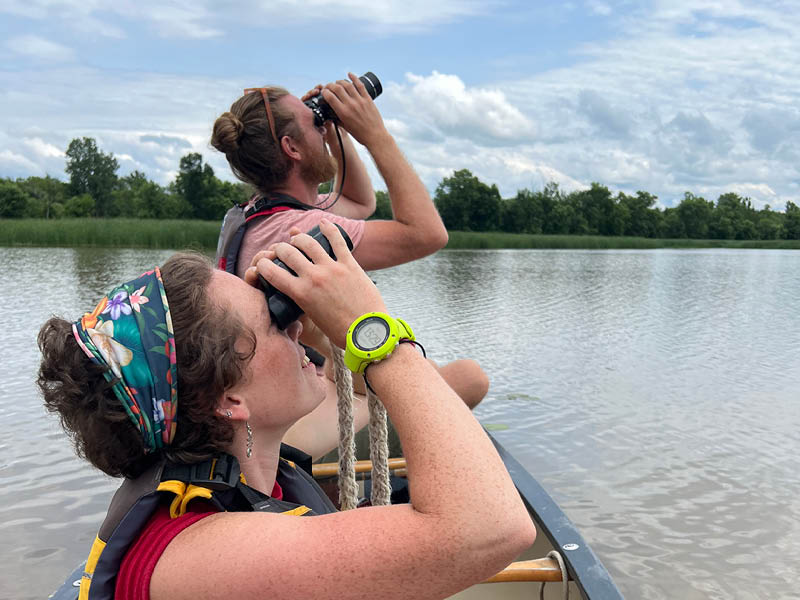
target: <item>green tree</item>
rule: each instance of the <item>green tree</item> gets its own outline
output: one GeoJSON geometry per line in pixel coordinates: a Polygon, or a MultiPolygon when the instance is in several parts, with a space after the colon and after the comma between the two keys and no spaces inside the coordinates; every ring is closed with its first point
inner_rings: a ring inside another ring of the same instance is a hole
{"type": "Polygon", "coordinates": [[[3,178],[0,182],[0,218],[22,218],[25,214],[27,210],[30,197],[18,183],[3,178]]]}
{"type": "Polygon", "coordinates": [[[749,198],[742,198],[734,193],[726,193],[719,196],[714,210],[709,228],[709,233],[711,237],[719,239],[752,239],[757,238],[756,215],[749,198]]]}
{"type": "Polygon", "coordinates": [[[112,216],[112,194],[117,182],[118,162],[111,153],[105,154],[97,148],[95,139],[85,137],[80,139],[73,139],[68,146],[66,153],[67,158],[66,171],[70,176],[69,191],[72,196],[89,195],[94,199],[94,215],[101,217],[112,216]]]}
{"type": "Polygon", "coordinates": [[[686,191],[684,197],[677,208],[678,215],[683,225],[683,230],[686,237],[694,239],[705,239],[709,237],[709,228],[714,210],[714,203],[686,191]]]}
{"type": "Polygon", "coordinates": [[[619,191],[617,198],[617,203],[627,214],[626,225],[622,235],[642,237],[657,237],[660,217],[660,213],[655,207],[657,197],[644,191],[637,191],[636,196],[629,196],[619,191]]]}
{"type": "Polygon", "coordinates": [[[560,218],[558,213],[559,207],[564,201],[564,196],[556,182],[548,182],[543,189],[538,195],[539,213],[542,219],[541,230],[543,234],[554,234],[561,233],[564,227],[559,221],[560,218]]]}
{"type": "Polygon", "coordinates": [[[685,227],[677,207],[673,207],[664,209],[661,225],[659,232],[659,237],[676,239],[677,238],[683,238],[687,237],[685,227]]]}
{"type": "Polygon", "coordinates": [[[496,185],[489,186],[482,182],[467,169],[454,172],[453,176],[444,178],[437,187],[434,199],[437,208],[447,229],[473,231],[484,231],[497,230],[500,223],[501,198],[496,185]]]}
{"type": "Polygon", "coordinates": [[[48,175],[44,177],[33,176],[26,179],[21,179],[17,181],[21,188],[31,197],[25,217],[52,219],[52,206],[57,203],[63,204],[67,198],[68,188],[68,184],[48,175]]]}
{"type": "Polygon", "coordinates": [[[787,201],[785,213],[783,239],[800,239],[800,207],[790,201],[787,201]]]}
{"type": "Polygon", "coordinates": [[[191,209],[184,199],[176,194],[170,193],[164,188],[156,183],[149,180],[141,172],[136,171],[121,179],[118,188],[114,193],[114,203],[118,215],[139,218],[151,218],[166,219],[191,218],[191,209]]]}
{"type": "Polygon", "coordinates": [[[501,229],[506,232],[517,233],[540,234],[545,220],[546,200],[544,191],[534,192],[527,189],[518,190],[516,197],[503,201],[501,213],[501,229]]]}
{"type": "Polygon", "coordinates": [[[233,203],[248,199],[248,188],[242,184],[235,184],[217,179],[211,166],[203,163],[202,156],[198,153],[191,153],[180,158],[179,173],[174,183],[174,190],[187,204],[190,208],[190,214],[192,218],[207,220],[220,220],[233,203]]]}
{"type": "Polygon", "coordinates": [[[780,213],[771,210],[770,205],[766,205],[763,209],[757,213],[757,221],[756,225],[759,239],[779,239],[783,237],[783,226],[784,216],[780,213]]]}
{"type": "Polygon", "coordinates": [[[82,218],[92,216],[96,210],[96,203],[93,197],[88,194],[82,194],[70,197],[66,202],[64,206],[64,216],[71,217],[82,218]]]}
{"type": "Polygon", "coordinates": [[[576,207],[585,220],[587,230],[583,233],[615,236],[622,235],[625,230],[628,216],[626,210],[613,200],[610,190],[606,187],[596,182],[591,184],[591,188],[570,194],[576,204],[576,207]]]}
{"type": "Polygon", "coordinates": [[[564,200],[558,208],[558,213],[559,217],[566,225],[565,230],[561,233],[580,235],[585,235],[598,232],[595,230],[591,230],[583,210],[584,206],[584,199],[582,191],[574,191],[565,196],[564,200]]]}
{"type": "Polygon", "coordinates": [[[388,192],[381,190],[375,191],[376,203],[376,208],[374,213],[370,217],[370,219],[390,220],[393,219],[393,212],[388,192]]]}

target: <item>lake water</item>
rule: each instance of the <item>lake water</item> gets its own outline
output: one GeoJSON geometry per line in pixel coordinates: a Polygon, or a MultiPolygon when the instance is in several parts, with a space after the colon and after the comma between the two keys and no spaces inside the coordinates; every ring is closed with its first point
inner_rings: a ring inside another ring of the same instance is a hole
{"type": "MultiPolygon", "coordinates": [[[[445,251],[421,261],[373,274],[392,313],[409,321],[435,361],[476,357],[490,376],[492,388],[475,414],[554,496],[607,566],[625,596],[632,599],[796,598],[800,553],[800,251],[658,250],[654,251],[445,251]]],[[[33,384],[39,355],[34,341],[39,327],[52,313],[76,319],[113,286],[164,260],[171,252],[132,250],[13,249],[0,253],[0,329],[5,337],[0,360],[0,599],[45,598],[86,555],[116,483],[76,459],[55,418],[45,414],[33,384]]]]}

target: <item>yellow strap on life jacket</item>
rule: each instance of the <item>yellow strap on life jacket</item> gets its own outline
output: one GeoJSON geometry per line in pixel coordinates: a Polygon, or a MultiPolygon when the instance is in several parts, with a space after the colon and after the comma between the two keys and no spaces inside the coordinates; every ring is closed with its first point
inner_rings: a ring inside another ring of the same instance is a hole
{"type": "Polygon", "coordinates": [[[96,536],[91,549],[80,584],[79,596],[79,600],[88,600],[89,596],[89,590],[91,583],[93,574],[100,557],[107,543],[96,536]]]}
{"type": "Polygon", "coordinates": [[[293,516],[302,516],[312,510],[304,504],[293,509],[279,513],[281,514],[293,516]]]}
{"type": "Polygon", "coordinates": [[[188,503],[195,498],[212,499],[212,491],[207,488],[190,484],[187,488],[185,493],[181,501],[179,516],[181,516],[185,514],[188,503]]]}
{"type": "Polygon", "coordinates": [[[160,483],[157,490],[176,494],[170,505],[170,517],[174,519],[186,513],[188,503],[195,498],[212,499],[212,491],[204,487],[191,484],[187,485],[179,480],[168,480],[160,483]]]}
{"type": "Polygon", "coordinates": [[[156,491],[166,491],[175,494],[175,496],[170,505],[170,517],[174,519],[180,515],[180,508],[182,500],[186,490],[186,484],[178,480],[167,480],[160,483],[156,491]]]}

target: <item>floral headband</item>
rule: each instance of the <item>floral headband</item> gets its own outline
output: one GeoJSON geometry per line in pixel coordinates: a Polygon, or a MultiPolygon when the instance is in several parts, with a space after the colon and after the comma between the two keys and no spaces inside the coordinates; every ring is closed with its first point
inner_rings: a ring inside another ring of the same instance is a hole
{"type": "Polygon", "coordinates": [[[72,324],[73,333],[79,345],[92,361],[107,368],[103,376],[113,384],[113,391],[142,435],[146,453],[152,452],[171,443],[175,436],[177,408],[177,373],[174,336],[168,303],[159,268],[155,267],[138,278],[115,288],[97,304],[94,310],[72,324]]]}

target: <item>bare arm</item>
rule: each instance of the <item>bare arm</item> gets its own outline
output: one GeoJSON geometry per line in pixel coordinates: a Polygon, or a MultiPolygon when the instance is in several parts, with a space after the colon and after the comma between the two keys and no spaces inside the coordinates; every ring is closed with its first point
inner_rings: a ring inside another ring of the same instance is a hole
{"type": "Polygon", "coordinates": [[[423,183],[403,155],[394,139],[386,129],[380,114],[361,83],[354,75],[350,74],[351,83],[345,81],[327,85],[322,92],[324,97],[356,140],[366,146],[387,186],[394,217],[392,221],[373,221],[367,222],[363,238],[354,252],[354,257],[364,269],[369,270],[389,267],[429,255],[446,245],[448,238],[447,232],[435,207],[423,183]]]}
{"type": "MultiPolygon", "coordinates": [[[[492,444],[464,404],[425,359],[411,345],[403,344],[387,359],[368,368],[369,380],[384,402],[401,438],[407,460],[413,500],[409,505],[369,508],[310,518],[258,513],[227,513],[207,517],[178,535],[159,560],[150,586],[153,600],[192,598],[310,598],[321,599],[402,598],[429,599],[444,598],[497,572],[534,541],[535,532],[524,506],[492,444]]],[[[277,255],[299,274],[296,279],[267,260],[258,261],[258,271],[295,300],[337,345],[343,345],[346,328],[360,313],[386,309],[374,286],[348,253],[336,228],[323,222],[322,231],[331,241],[339,262],[332,261],[305,235],[296,236],[294,244],[315,261],[313,266],[290,244],[277,244],[277,255]]]]}

